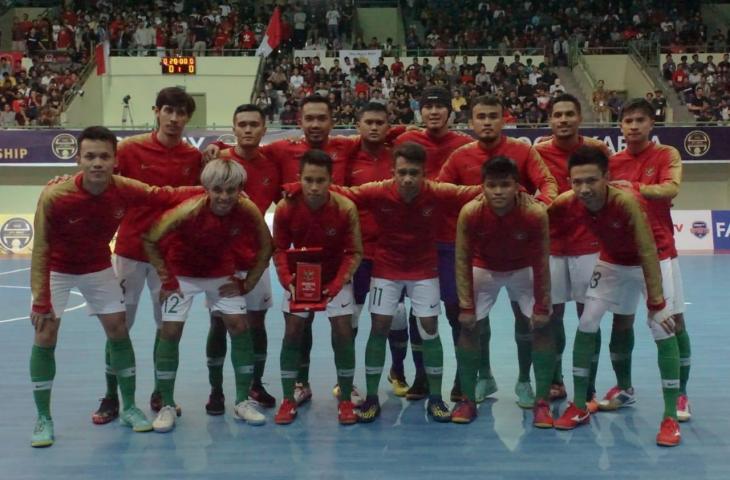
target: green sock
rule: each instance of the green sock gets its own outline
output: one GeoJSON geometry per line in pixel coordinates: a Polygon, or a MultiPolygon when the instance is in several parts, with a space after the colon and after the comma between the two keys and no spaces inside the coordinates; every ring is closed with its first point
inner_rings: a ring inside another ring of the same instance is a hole
{"type": "Polygon", "coordinates": [[[307,322],[303,329],[299,351],[300,351],[300,359],[298,367],[297,382],[305,384],[309,384],[309,372],[311,351],[313,343],[312,332],[312,322],[307,322]]]}
{"type": "Polygon", "coordinates": [[[179,341],[173,341],[160,338],[156,355],[156,372],[157,382],[164,406],[175,406],[174,395],[174,389],[176,374],[179,363],[179,341]]]}
{"type": "Polygon", "coordinates": [[[105,344],[105,364],[106,368],[105,372],[107,390],[105,396],[108,398],[118,398],[117,388],[118,386],[117,377],[113,370],[111,366],[110,355],[110,344],[108,338],[105,344]]]}
{"type": "Polygon", "coordinates": [[[679,349],[676,337],[671,337],[657,342],[659,368],[662,381],[662,389],[665,406],[664,411],[664,417],[671,417],[676,419],[676,406],[680,385],[679,376],[680,372],[679,357],[679,349]]]}
{"type": "Polygon", "coordinates": [[[487,317],[479,321],[480,330],[479,335],[480,348],[479,369],[479,378],[484,379],[491,378],[493,375],[491,370],[490,357],[490,349],[491,331],[489,317],[487,317]]]}
{"type": "Polygon", "coordinates": [[[110,350],[110,363],[113,370],[116,373],[122,400],[124,411],[135,405],[136,374],[135,357],[133,347],[130,338],[129,337],[118,340],[108,339],[110,350]]]}
{"type": "Polygon", "coordinates": [[[530,332],[529,322],[515,321],[515,341],[517,345],[519,372],[518,382],[530,382],[530,371],[532,360],[532,335],[530,332]]]}
{"type": "Polygon", "coordinates": [[[586,407],[586,394],[588,385],[591,361],[594,353],[595,343],[595,334],[577,331],[575,338],[573,352],[573,362],[574,394],[574,402],[577,407],[584,410],[586,407]]]}
{"type": "Polygon", "coordinates": [[[283,397],[287,399],[293,400],[294,387],[297,377],[297,370],[300,359],[299,345],[287,342],[285,338],[282,341],[282,347],[280,355],[280,366],[283,397]]]}
{"type": "Polygon", "coordinates": [[[365,357],[366,385],[368,396],[377,396],[380,381],[385,361],[385,356],[387,336],[371,333],[366,346],[365,357]]]}
{"type": "Polygon", "coordinates": [[[592,399],[596,392],[596,388],[595,384],[596,380],[601,348],[601,344],[602,340],[600,327],[596,333],[595,341],[594,354],[591,360],[589,379],[586,400],[589,401],[592,399]]]}
{"type": "Polygon", "coordinates": [[[334,357],[337,374],[338,384],[340,387],[341,395],[340,397],[342,401],[347,401],[351,400],[351,396],[355,367],[355,358],[354,339],[350,338],[339,338],[333,339],[334,347],[334,357]]]}
{"type": "Polygon", "coordinates": [[[442,389],[443,361],[443,350],[441,341],[439,335],[432,339],[423,340],[423,349],[424,365],[428,381],[430,393],[430,397],[435,398],[440,398],[442,389]]]}
{"type": "Polygon", "coordinates": [[[251,332],[252,336],[254,359],[253,384],[260,384],[264,373],[267,355],[267,348],[268,342],[266,328],[252,328],[251,332]]]}
{"type": "MultiPolygon", "coordinates": [[[[155,331],[155,335],[153,349],[153,365],[154,371],[157,372],[157,352],[159,347],[159,343],[161,334],[161,331],[158,327],[155,331]]],[[[156,373],[155,373],[154,378],[154,392],[158,392],[160,391],[158,379],[156,373]]]]}
{"type": "Polygon", "coordinates": [[[223,383],[223,368],[225,363],[225,359],[227,351],[227,335],[225,330],[221,329],[217,329],[211,326],[209,329],[206,344],[206,351],[208,371],[209,383],[212,389],[222,393],[223,383]]]}
{"type": "Polygon", "coordinates": [[[634,333],[633,328],[622,330],[618,330],[614,328],[611,334],[611,338],[609,346],[609,350],[611,354],[611,362],[617,378],[617,385],[622,389],[627,389],[632,387],[631,369],[632,352],[634,347],[634,333]]]}
{"type": "MultiPolygon", "coordinates": [[[[563,384],[564,380],[562,370],[562,359],[566,344],[566,340],[564,324],[562,319],[559,321],[553,321],[552,324],[553,335],[555,343],[556,354],[555,361],[555,370],[551,382],[555,384],[563,384]]],[[[534,362],[534,355],[533,357],[533,364],[534,362]]]]}
{"type": "Polygon", "coordinates": [[[31,381],[33,385],[33,393],[38,415],[51,418],[50,409],[50,405],[51,391],[56,369],[55,358],[55,346],[49,347],[44,347],[33,345],[30,360],[30,371],[31,381]]]}
{"type": "Polygon", "coordinates": [[[533,348],[532,353],[532,363],[535,374],[536,386],[536,400],[548,400],[551,384],[554,377],[555,370],[556,354],[553,347],[537,349],[533,348]]]}
{"type": "Polygon", "coordinates": [[[456,355],[458,367],[458,372],[463,395],[470,401],[475,401],[475,390],[477,374],[479,367],[480,354],[478,350],[473,350],[457,346],[456,349],[456,355]]]}
{"type": "Polygon", "coordinates": [[[681,332],[676,334],[679,351],[680,371],[679,377],[680,381],[680,393],[687,396],[687,385],[689,377],[691,362],[691,349],[689,336],[685,327],[681,332]]]}
{"type": "Polygon", "coordinates": [[[236,335],[231,335],[231,359],[234,370],[236,386],[236,404],[247,399],[251,383],[254,367],[253,352],[253,348],[250,329],[236,335]]]}

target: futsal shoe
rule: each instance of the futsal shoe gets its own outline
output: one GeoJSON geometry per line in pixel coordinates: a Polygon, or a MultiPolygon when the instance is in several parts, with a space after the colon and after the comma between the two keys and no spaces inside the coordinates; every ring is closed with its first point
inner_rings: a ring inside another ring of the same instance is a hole
{"type": "Polygon", "coordinates": [[[687,395],[680,394],[677,400],[677,418],[679,422],[684,422],[689,421],[691,417],[691,413],[689,401],[687,395]]]}
{"type": "MultiPolygon", "coordinates": [[[[158,391],[153,391],[150,397],[150,408],[154,413],[160,412],[163,406],[161,393],[158,391]]],[[[176,415],[178,417],[180,417],[182,412],[180,405],[175,405],[176,415]]]]}
{"type": "Polygon", "coordinates": [[[520,382],[518,381],[515,387],[515,394],[518,396],[517,403],[520,408],[527,409],[532,409],[535,404],[535,396],[530,382],[520,382]]]}
{"type": "Polygon", "coordinates": [[[120,423],[124,426],[131,427],[134,432],[148,432],[153,430],[152,424],[138,407],[134,406],[123,411],[120,416],[120,423]]]}
{"type": "Polygon", "coordinates": [[[554,428],[562,430],[571,430],[581,425],[590,423],[590,411],[578,408],[572,401],[561,417],[554,421],[554,428]]]}
{"type": "Polygon", "coordinates": [[[555,401],[562,400],[567,398],[567,393],[564,384],[552,384],[549,391],[549,401],[555,401]]]}
{"type": "Polygon", "coordinates": [[[249,391],[248,398],[256,402],[263,408],[271,408],[275,407],[276,403],[275,398],[266,391],[262,383],[253,383],[249,391]]]}
{"type": "Polygon", "coordinates": [[[476,403],[464,398],[455,405],[451,413],[451,420],[453,423],[466,424],[470,423],[475,420],[478,414],[476,406],[476,403]]]}
{"type": "Polygon", "coordinates": [[[355,406],[352,401],[343,400],[339,402],[338,407],[338,420],[341,425],[349,425],[357,423],[358,418],[355,412],[355,406]]]}
{"type": "Polygon", "coordinates": [[[599,405],[595,395],[594,393],[587,401],[586,404],[586,408],[591,414],[595,413],[599,411],[599,405]]]}
{"type": "Polygon", "coordinates": [[[266,417],[256,408],[257,404],[256,402],[249,400],[245,400],[238,403],[234,408],[234,415],[236,419],[243,421],[251,425],[258,426],[266,424],[266,417]]]}
{"type": "Polygon", "coordinates": [[[106,396],[101,399],[99,407],[92,415],[92,423],[99,425],[106,424],[117,418],[119,415],[119,401],[118,397],[110,397],[106,396]]]}
{"type": "Polygon", "coordinates": [[[427,408],[427,412],[430,417],[435,421],[441,423],[451,422],[451,413],[446,405],[440,397],[431,397],[428,401],[427,408]]]}
{"type": "Polygon", "coordinates": [[[543,400],[538,400],[533,408],[533,426],[546,429],[554,427],[554,421],[550,409],[550,405],[547,401],[543,400]]]}
{"type": "Polygon", "coordinates": [[[312,391],[310,385],[299,382],[296,382],[294,389],[294,400],[298,406],[300,406],[307,402],[311,400],[312,396],[312,391]]]}
{"type": "Polygon", "coordinates": [[[295,419],[297,415],[297,405],[295,401],[290,399],[284,398],[280,405],[279,409],[274,418],[275,423],[280,425],[284,425],[292,423],[295,419]]]}
{"type": "Polygon", "coordinates": [[[161,408],[155,419],[152,424],[154,430],[159,433],[165,433],[170,431],[174,429],[177,415],[174,407],[170,405],[166,405],[161,408]]]}
{"type": "Polygon", "coordinates": [[[602,400],[598,402],[598,406],[601,411],[614,411],[632,404],[636,402],[635,392],[633,387],[626,389],[622,389],[618,386],[614,386],[607,392],[602,400]]]}
{"type": "Polygon", "coordinates": [[[670,417],[667,417],[661,422],[660,429],[656,437],[656,441],[657,445],[669,447],[680,445],[681,440],[681,436],[679,424],[676,420],[670,417]]]}
{"type": "Polygon", "coordinates": [[[479,378],[476,384],[475,393],[475,399],[476,403],[481,403],[485,401],[487,397],[497,392],[498,388],[494,377],[490,376],[491,377],[479,378]]]}
{"type": "Polygon", "coordinates": [[[415,401],[423,399],[427,397],[430,392],[427,377],[419,377],[417,376],[414,380],[414,382],[406,392],[406,399],[411,401],[415,401]]]}
{"type": "Polygon", "coordinates": [[[215,389],[210,392],[208,401],[205,406],[206,413],[212,416],[216,416],[221,415],[225,413],[225,398],[223,392],[219,390],[215,389]]]}
{"type": "MultiPolygon", "coordinates": [[[[354,384],[352,387],[350,399],[355,406],[358,406],[362,404],[365,399],[354,384]]],[[[337,384],[333,387],[332,394],[338,401],[341,400],[341,390],[339,384],[337,384]]]]}
{"type": "Polygon", "coordinates": [[[31,441],[31,446],[38,448],[51,446],[54,442],[54,428],[53,421],[50,417],[44,416],[39,416],[35,425],[31,441]]]}
{"type": "Polygon", "coordinates": [[[380,414],[381,408],[380,410],[379,400],[377,396],[368,396],[358,409],[356,413],[358,418],[358,422],[363,423],[370,423],[374,421],[380,414]]]}
{"type": "Polygon", "coordinates": [[[397,374],[391,367],[391,369],[387,378],[388,381],[391,385],[394,395],[398,397],[404,397],[408,394],[409,387],[408,383],[407,383],[403,374],[397,374]]]}

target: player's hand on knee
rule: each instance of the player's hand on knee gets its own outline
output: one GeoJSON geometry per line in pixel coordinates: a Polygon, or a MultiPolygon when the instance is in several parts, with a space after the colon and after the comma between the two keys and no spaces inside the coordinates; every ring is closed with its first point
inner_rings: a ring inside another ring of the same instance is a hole
{"type": "Polygon", "coordinates": [[[42,332],[49,321],[53,320],[56,316],[52,310],[48,313],[41,313],[31,312],[30,317],[31,323],[34,327],[37,332],[42,332]]]}
{"type": "Polygon", "coordinates": [[[209,162],[218,158],[220,151],[220,147],[214,144],[208,144],[203,151],[203,163],[206,164],[209,162]]]}
{"type": "Polygon", "coordinates": [[[675,333],[675,323],[673,317],[670,312],[668,307],[665,306],[662,310],[656,311],[649,314],[650,321],[655,322],[661,326],[663,330],[667,333],[675,333]]]}
{"type": "Polygon", "coordinates": [[[163,289],[160,290],[159,299],[160,299],[160,303],[163,303],[169,298],[173,295],[177,295],[181,298],[185,297],[184,296],[179,288],[174,290],[167,290],[163,288],[163,289]]]}
{"type": "Polygon", "coordinates": [[[548,325],[551,316],[544,314],[533,314],[530,319],[530,326],[532,330],[540,329],[548,325]]]}
{"type": "Polygon", "coordinates": [[[469,311],[461,310],[459,314],[458,319],[460,325],[467,329],[471,329],[475,327],[477,323],[476,315],[473,311],[469,311]]]}
{"type": "Polygon", "coordinates": [[[219,287],[218,290],[219,295],[224,298],[230,298],[240,296],[245,293],[245,280],[241,279],[231,276],[229,278],[230,282],[224,284],[219,287]]]}

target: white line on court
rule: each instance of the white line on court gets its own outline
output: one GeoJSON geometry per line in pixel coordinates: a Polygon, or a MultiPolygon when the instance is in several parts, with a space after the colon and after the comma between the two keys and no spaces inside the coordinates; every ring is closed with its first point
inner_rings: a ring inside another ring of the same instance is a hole
{"type": "Polygon", "coordinates": [[[24,267],[26,268],[22,268],[8,271],[2,272],[0,272],[0,275],[6,275],[30,270],[30,267],[24,267]]]}
{"type": "MultiPolygon", "coordinates": [[[[0,324],[7,323],[24,320],[27,320],[31,317],[28,316],[20,317],[0,320],[0,324]]],[[[64,313],[74,311],[83,308],[88,304],[86,302],[82,302],[81,304],[64,310],[64,313]]],[[[30,287],[22,286],[0,285],[0,288],[21,289],[30,290],[30,287]]],[[[72,291],[69,293],[83,297],[81,293],[76,291],[72,291]]]]}

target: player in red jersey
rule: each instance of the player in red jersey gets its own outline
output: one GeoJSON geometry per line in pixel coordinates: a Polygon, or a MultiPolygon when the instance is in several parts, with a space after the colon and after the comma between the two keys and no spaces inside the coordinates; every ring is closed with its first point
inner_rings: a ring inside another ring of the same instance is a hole
{"type": "MultiPolygon", "coordinates": [[[[472,137],[464,133],[451,131],[449,127],[449,119],[452,109],[450,92],[442,87],[427,87],[423,90],[419,103],[421,115],[425,129],[408,131],[397,138],[394,144],[398,145],[408,142],[414,142],[423,146],[426,151],[426,164],[425,169],[426,179],[433,180],[438,176],[442,165],[455,149],[473,141],[472,137]]],[[[449,225],[438,226],[440,232],[438,236],[439,280],[441,298],[444,302],[447,318],[452,330],[452,339],[455,345],[458,337],[458,300],[454,269],[454,233],[449,231],[449,225]]],[[[425,397],[429,394],[427,377],[423,365],[422,345],[415,317],[412,313],[409,318],[411,342],[416,372],[416,378],[406,394],[408,400],[417,400],[425,397]]],[[[452,400],[458,400],[461,396],[457,373],[451,395],[452,400]]],[[[452,213],[454,224],[451,228],[455,228],[455,220],[458,215],[458,211],[452,213]]]]}
{"type": "Polygon", "coordinates": [[[457,229],[456,260],[457,284],[461,310],[459,318],[461,327],[457,350],[458,369],[465,398],[452,409],[452,421],[456,423],[471,423],[476,417],[476,383],[480,357],[480,330],[478,322],[487,317],[502,288],[506,288],[510,296],[519,306],[521,320],[529,325],[532,337],[532,353],[537,389],[533,425],[543,428],[552,428],[553,421],[548,400],[555,359],[554,337],[549,325],[550,313],[549,232],[547,212],[536,202],[517,203],[520,181],[518,166],[506,156],[497,156],[484,163],[482,169],[484,195],[468,203],[460,212],[457,229]]]}
{"type": "Polygon", "coordinates": [[[277,206],[274,219],[274,261],[279,279],[285,291],[282,307],[286,324],[280,360],[282,380],[283,400],[275,417],[275,423],[288,424],[294,421],[297,413],[297,402],[294,396],[294,391],[301,355],[299,351],[306,322],[311,316],[310,312],[295,313],[290,310],[291,299],[295,297],[295,273],[290,270],[286,251],[291,248],[322,248],[322,295],[328,298],[326,309],[332,327],[332,344],[334,351],[340,397],[338,408],[338,419],[341,424],[352,424],[357,422],[351,395],[355,364],[355,357],[351,315],[355,311],[351,279],[362,257],[362,244],[356,207],[345,197],[328,190],[332,180],[332,160],[324,151],[310,150],[301,158],[300,191],[281,201],[277,206]]]}
{"type": "Polygon", "coordinates": [[[369,183],[356,187],[336,189],[353,199],[358,206],[372,211],[379,231],[374,257],[369,306],[372,317],[372,325],[365,356],[367,396],[359,411],[360,422],[371,422],[380,414],[378,388],[385,360],[385,342],[404,288],[409,296],[423,344],[423,353],[430,394],[427,411],[438,422],[450,422],[450,413],[441,396],[441,387],[443,364],[443,351],[437,328],[437,322],[440,309],[440,297],[436,243],[437,233],[433,227],[434,219],[441,220],[449,213],[457,210],[481,191],[480,187],[460,187],[425,179],[426,151],[421,145],[409,142],[398,146],[393,152],[394,162],[394,176],[391,180],[369,183]]]}
{"type": "Polygon", "coordinates": [[[163,214],[143,236],[145,250],[161,281],[162,329],[155,362],[163,405],[153,423],[154,431],[167,432],[175,427],[176,409],[173,394],[179,359],[179,344],[185,322],[196,294],[204,293],[210,310],[220,312],[231,338],[231,357],[236,379],[236,398],[234,413],[237,418],[254,425],[265,424],[265,418],[248,398],[254,362],[251,335],[246,313],[247,307],[245,295],[254,288],[268,265],[272,249],[270,233],[259,210],[252,201],[240,195],[247,173],[238,163],[228,160],[216,160],[208,163],[201,174],[200,180],[206,192],[184,202],[163,214]],[[246,234],[256,237],[257,252],[245,279],[235,277],[237,259],[234,245],[244,240],[246,234]],[[164,251],[159,245],[164,242],[164,251]]]}
{"type": "MultiPolygon", "coordinates": [[[[278,202],[281,196],[279,171],[276,165],[263,154],[259,144],[266,131],[265,116],[258,106],[244,103],[236,108],[233,115],[233,129],[237,142],[234,147],[220,151],[220,158],[235,161],[243,166],[247,174],[244,190],[263,216],[272,204],[278,202]]],[[[268,343],[265,325],[266,311],[273,306],[270,273],[266,270],[255,288],[246,294],[247,314],[253,342],[255,360],[252,384],[248,396],[265,408],[274,408],[275,400],[263,387],[262,378],[266,360],[268,343]]],[[[206,349],[211,390],[206,408],[207,413],[211,415],[219,415],[224,413],[225,399],[223,393],[223,368],[227,348],[226,329],[219,312],[211,312],[211,325],[208,335],[206,349]]],[[[247,238],[248,241],[236,244],[236,277],[245,278],[255,259],[257,248],[254,238],[247,238]]]]}
{"type": "Polygon", "coordinates": [[[589,226],[600,242],[599,259],[592,276],[576,334],[573,351],[574,401],[554,423],[557,429],[571,429],[590,422],[590,413],[585,406],[591,360],[594,354],[596,333],[603,315],[609,310],[619,318],[633,318],[642,291],[647,298],[648,324],[657,346],[659,367],[664,400],[664,417],[656,440],[659,445],[672,446],[679,444],[681,438],[676,416],[676,404],[679,391],[679,352],[672,316],[671,298],[665,298],[667,286],[671,292],[671,279],[662,276],[657,248],[646,211],[646,202],[633,190],[623,190],[608,184],[608,158],[600,149],[584,146],[576,150],[570,157],[569,166],[572,190],[559,196],[549,208],[550,221],[557,228],[573,228],[576,220],[589,226]]]}
{"type": "MultiPolygon", "coordinates": [[[[158,92],[154,109],[158,127],[155,131],[126,138],[121,142],[117,153],[118,163],[117,174],[157,186],[186,186],[198,184],[202,165],[200,152],[182,140],[185,126],[195,110],[195,103],[191,96],[178,87],[167,87],[158,92]]],[[[119,228],[115,247],[114,268],[124,291],[128,325],[130,330],[134,323],[140,297],[146,283],[151,295],[154,319],[157,327],[155,335],[155,351],[158,344],[161,325],[161,314],[159,300],[160,281],[154,268],[148,261],[141,238],[163,210],[150,206],[142,206],[131,209],[126,214],[119,228]]],[[[118,410],[117,382],[110,368],[107,354],[107,391],[92,419],[95,424],[104,424],[116,418],[118,410]]],[[[150,399],[150,405],[153,411],[159,411],[161,403],[157,379],[155,379],[155,386],[150,399]]]]}
{"type": "MultiPolygon", "coordinates": [[[[691,351],[689,336],[685,327],[683,286],[677,252],[674,240],[674,229],[671,214],[672,199],[679,193],[682,174],[682,166],[680,154],[674,147],[654,144],[650,139],[654,123],[654,107],[642,97],[627,102],[623,107],[620,118],[620,125],[628,147],[611,158],[610,168],[611,180],[634,187],[647,202],[652,222],[656,224],[654,230],[661,232],[655,235],[662,266],[662,274],[671,278],[673,293],[672,313],[676,324],[676,334],[680,352],[680,394],[677,405],[677,414],[679,421],[688,421],[691,415],[686,388],[689,376],[691,351]]],[[[612,361],[620,384],[610,390],[599,404],[600,408],[610,410],[624,406],[626,400],[633,401],[634,393],[631,383],[631,352],[633,344],[633,328],[628,324],[614,343],[612,336],[612,345],[616,345],[621,351],[612,351],[612,361]]]]}
{"type": "Polygon", "coordinates": [[[134,404],[135,384],[135,358],[125,319],[125,302],[122,290],[111,266],[109,244],[129,208],[145,204],[155,205],[158,209],[173,205],[177,199],[172,189],[158,189],[136,181],[113,175],[117,140],[114,134],[104,127],[89,127],[82,132],[78,140],[79,150],[77,160],[82,172],[64,181],[47,187],[40,197],[34,223],[35,230],[31,268],[32,310],[30,317],[35,330],[35,335],[30,364],[30,371],[38,417],[31,443],[34,447],[51,446],[54,441],[53,423],[50,412],[50,395],[55,372],[55,349],[61,317],[65,309],[70,290],[75,287],[79,288],[89,306],[90,314],[98,316],[105,330],[111,369],[117,374],[124,407],[121,417],[122,424],[141,432],[151,430],[151,424],[134,404]]]}
{"type": "MultiPolygon", "coordinates": [[[[478,139],[456,150],[443,165],[439,174],[438,180],[467,185],[478,185],[482,184],[481,169],[483,164],[498,156],[506,156],[516,163],[521,181],[521,185],[543,203],[548,204],[557,196],[557,186],[555,180],[534,148],[524,142],[507,137],[501,133],[504,126],[503,107],[499,99],[493,96],[482,96],[474,100],[471,112],[470,125],[478,139]]],[[[512,300],[512,308],[515,315],[515,340],[517,344],[519,369],[519,377],[515,389],[520,407],[525,408],[532,408],[534,404],[534,395],[530,380],[530,369],[532,358],[529,318],[522,315],[518,303],[512,300]]],[[[497,391],[497,385],[491,373],[489,347],[491,331],[488,317],[480,320],[480,335],[481,351],[480,374],[476,389],[476,400],[480,402],[497,391]]],[[[453,242],[456,226],[455,221],[451,220],[446,223],[448,238],[453,242]]]]}
{"type": "MultiPolygon", "coordinates": [[[[555,335],[557,354],[556,368],[549,399],[554,400],[567,398],[562,373],[562,357],[565,347],[565,330],[563,320],[566,302],[575,301],[578,317],[581,315],[588,285],[598,256],[599,246],[594,234],[584,225],[578,222],[572,229],[567,229],[562,232],[566,237],[559,237],[558,232],[552,229],[550,246],[551,296],[553,303],[553,311],[551,321],[555,335]]],[[[580,103],[574,95],[564,93],[552,98],[548,105],[549,122],[553,135],[535,144],[535,148],[556,180],[559,194],[571,190],[568,172],[568,159],[575,150],[583,145],[599,148],[610,158],[610,153],[605,143],[599,140],[579,135],[579,128],[582,120],[580,103]]],[[[594,361],[591,365],[591,373],[588,392],[589,408],[594,413],[598,407],[595,398],[595,379],[598,362],[594,361]]],[[[600,351],[601,340],[599,328],[596,339],[596,360],[600,351]]]]}

